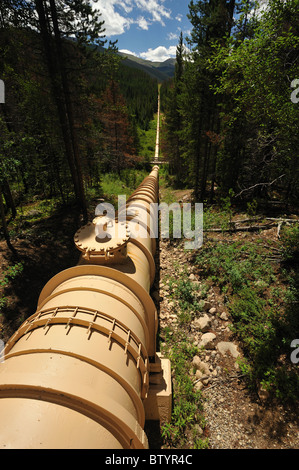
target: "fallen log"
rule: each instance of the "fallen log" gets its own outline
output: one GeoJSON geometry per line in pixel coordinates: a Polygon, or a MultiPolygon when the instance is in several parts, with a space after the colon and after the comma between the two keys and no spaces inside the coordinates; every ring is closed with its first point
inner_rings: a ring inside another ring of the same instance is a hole
{"type": "Polygon", "coordinates": [[[265,230],[271,228],[275,225],[276,225],[273,221],[272,223],[263,225],[256,225],[241,227],[233,227],[225,229],[219,228],[213,228],[203,229],[204,232],[221,232],[219,233],[226,232],[240,232],[238,231],[245,232],[249,232],[261,230],[265,230]]]}

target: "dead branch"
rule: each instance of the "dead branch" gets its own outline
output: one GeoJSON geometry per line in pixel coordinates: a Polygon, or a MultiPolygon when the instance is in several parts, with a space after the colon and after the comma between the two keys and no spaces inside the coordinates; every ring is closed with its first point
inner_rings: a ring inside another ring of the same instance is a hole
{"type": "Polygon", "coordinates": [[[280,238],[280,233],[281,227],[283,223],[283,221],[282,221],[278,223],[277,232],[277,238],[280,238]]]}
{"type": "Polygon", "coordinates": [[[236,195],[235,196],[235,197],[239,197],[242,193],[247,192],[259,186],[266,187],[271,186],[278,180],[284,177],[286,175],[284,174],[278,177],[271,182],[258,183],[248,188],[244,188],[241,192],[236,195]]]}
{"type": "Polygon", "coordinates": [[[294,223],[298,223],[299,221],[299,219],[294,219],[278,218],[272,218],[266,217],[266,220],[274,221],[279,222],[294,223]]]}
{"type": "Polygon", "coordinates": [[[276,224],[273,222],[268,224],[262,225],[256,225],[241,227],[232,227],[227,229],[215,228],[208,229],[204,229],[204,232],[233,232],[233,233],[241,231],[244,232],[249,232],[261,230],[265,230],[274,227],[272,226],[276,224]]]}
{"type": "Polygon", "coordinates": [[[247,223],[256,222],[259,220],[261,220],[265,218],[264,216],[260,216],[258,217],[246,219],[243,219],[232,221],[233,224],[247,223]]]}

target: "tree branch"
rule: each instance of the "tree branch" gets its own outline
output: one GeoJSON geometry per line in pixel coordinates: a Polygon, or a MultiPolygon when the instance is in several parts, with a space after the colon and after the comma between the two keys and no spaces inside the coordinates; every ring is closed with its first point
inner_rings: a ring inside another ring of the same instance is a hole
{"type": "Polygon", "coordinates": [[[264,186],[269,186],[273,185],[276,181],[287,175],[284,174],[282,175],[281,175],[277,178],[272,181],[273,182],[265,183],[267,182],[262,183],[258,183],[248,188],[243,189],[241,192],[236,195],[235,196],[235,197],[239,197],[243,192],[246,192],[251,190],[259,186],[266,187],[264,186]]]}

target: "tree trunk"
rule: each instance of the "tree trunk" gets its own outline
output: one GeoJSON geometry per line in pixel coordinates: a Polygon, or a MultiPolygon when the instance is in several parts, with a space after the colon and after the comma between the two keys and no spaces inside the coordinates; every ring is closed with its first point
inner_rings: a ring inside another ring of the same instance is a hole
{"type": "Polygon", "coordinates": [[[10,207],[10,208],[12,212],[12,218],[15,218],[16,216],[16,207],[13,198],[8,181],[7,182],[6,177],[3,182],[3,193],[7,206],[10,207]]]}
{"type": "MultiPolygon", "coordinates": [[[[61,57],[60,44],[56,37],[56,46],[58,46],[58,50],[53,52],[53,48],[51,46],[52,38],[47,26],[47,21],[44,7],[43,0],[35,0],[36,7],[38,14],[41,33],[45,50],[46,56],[53,92],[54,97],[56,101],[65,148],[67,158],[73,182],[76,197],[80,204],[83,213],[83,217],[86,221],[87,215],[82,179],[80,172],[80,164],[78,168],[78,154],[74,155],[75,144],[72,138],[74,132],[73,117],[71,112],[71,118],[69,121],[69,113],[70,109],[69,98],[69,93],[67,81],[64,75],[64,69],[61,70],[62,62],[61,57]]],[[[52,18],[54,24],[57,18],[52,18]]]]}
{"type": "Polygon", "coordinates": [[[69,85],[64,64],[62,48],[62,43],[58,24],[55,0],[50,0],[51,14],[54,27],[54,32],[57,52],[57,56],[62,83],[68,119],[73,151],[74,159],[77,175],[79,198],[80,204],[83,214],[84,222],[87,223],[87,210],[83,183],[83,179],[80,159],[78,141],[75,125],[74,114],[69,85]]]}
{"type": "Polygon", "coordinates": [[[8,229],[5,216],[3,201],[2,196],[2,189],[0,186],[0,212],[2,224],[4,235],[8,248],[15,254],[17,254],[16,250],[15,249],[12,245],[11,243],[8,229]]]}

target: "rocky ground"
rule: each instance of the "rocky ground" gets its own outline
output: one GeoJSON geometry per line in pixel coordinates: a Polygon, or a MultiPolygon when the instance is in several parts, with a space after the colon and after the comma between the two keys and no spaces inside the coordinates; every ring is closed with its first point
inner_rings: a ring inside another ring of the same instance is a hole
{"type": "MultiPolygon", "coordinates": [[[[238,356],[242,355],[242,349],[233,337],[229,327],[230,319],[224,305],[223,300],[216,288],[211,287],[207,295],[203,312],[192,322],[190,330],[190,342],[198,346],[205,346],[204,353],[194,357],[189,369],[196,370],[194,379],[195,387],[201,388],[204,399],[204,414],[207,425],[204,432],[209,440],[209,448],[214,449],[299,449],[299,421],[293,410],[288,410],[276,403],[268,404],[266,393],[261,389],[257,396],[250,394],[247,389],[236,361],[238,356]]],[[[159,250],[160,275],[159,286],[154,294],[159,303],[160,328],[170,325],[175,328],[177,322],[175,302],[170,298],[168,280],[170,276],[186,276],[186,270],[189,278],[198,288],[204,280],[199,277],[195,270],[190,256],[183,248],[183,244],[175,246],[167,241],[161,240],[159,250]],[[180,268],[176,269],[179,262],[180,268]]]]}

